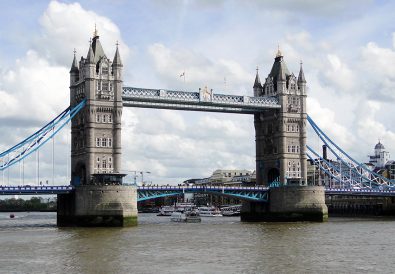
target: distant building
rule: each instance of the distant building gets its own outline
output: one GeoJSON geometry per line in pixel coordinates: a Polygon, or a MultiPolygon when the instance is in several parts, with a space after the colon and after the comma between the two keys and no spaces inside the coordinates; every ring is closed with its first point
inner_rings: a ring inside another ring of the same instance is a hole
{"type": "Polygon", "coordinates": [[[389,179],[394,180],[395,180],[395,161],[393,160],[391,160],[387,162],[385,166],[387,173],[389,179]]]}
{"type": "Polygon", "coordinates": [[[381,169],[385,168],[386,163],[390,160],[390,153],[386,151],[384,145],[379,141],[375,146],[374,151],[374,155],[369,156],[369,163],[373,165],[375,170],[377,169],[381,169]]]}
{"type": "Polygon", "coordinates": [[[195,179],[191,179],[184,181],[184,184],[193,185],[241,185],[246,183],[250,184],[251,183],[255,183],[256,179],[255,173],[248,170],[225,170],[219,169],[215,170],[211,176],[207,178],[195,179]]]}

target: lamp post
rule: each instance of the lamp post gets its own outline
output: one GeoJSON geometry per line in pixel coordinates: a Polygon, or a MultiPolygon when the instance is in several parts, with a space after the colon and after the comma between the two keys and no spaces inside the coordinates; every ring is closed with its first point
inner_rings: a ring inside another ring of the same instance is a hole
{"type": "Polygon", "coordinates": [[[140,171],[141,177],[142,179],[141,183],[142,181],[142,185],[144,185],[143,175],[144,173],[149,174],[152,172],[148,171],[140,171]]]}

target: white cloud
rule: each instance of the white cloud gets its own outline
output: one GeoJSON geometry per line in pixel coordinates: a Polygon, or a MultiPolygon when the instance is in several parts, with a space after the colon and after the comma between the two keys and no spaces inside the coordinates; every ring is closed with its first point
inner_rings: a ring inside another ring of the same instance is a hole
{"type": "Polygon", "coordinates": [[[99,35],[101,36],[100,40],[108,57],[112,59],[115,52],[115,45],[117,41],[119,42],[120,52],[122,59],[126,60],[130,51],[128,47],[122,40],[119,28],[108,18],[91,11],[83,9],[79,3],[68,4],[55,1],[51,1],[47,9],[39,20],[42,28],[42,34],[35,43],[35,48],[42,55],[50,61],[63,66],[70,66],[72,61],[72,52],[75,47],[79,55],[86,56],[89,44],[89,38],[93,36],[95,23],[99,35]]]}
{"type": "Polygon", "coordinates": [[[220,59],[218,60],[211,60],[201,53],[197,53],[186,49],[171,49],[160,43],[152,44],[148,49],[158,76],[166,84],[178,88],[185,88],[184,84],[179,76],[184,70],[186,74],[186,86],[195,90],[202,88],[207,85],[209,88],[213,88],[214,92],[223,91],[225,88],[224,78],[226,77],[229,86],[229,79],[234,89],[242,84],[248,83],[251,79],[251,75],[246,72],[239,63],[233,60],[220,59]]]}

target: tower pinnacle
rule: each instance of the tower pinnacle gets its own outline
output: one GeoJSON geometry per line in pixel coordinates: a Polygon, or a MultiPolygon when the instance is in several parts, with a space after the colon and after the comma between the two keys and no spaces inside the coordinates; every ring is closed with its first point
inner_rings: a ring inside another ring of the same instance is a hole
{"type": "Polygon", "coordinates": [[[259,69],[257,65],[256,70],[256,76],[253,88],[262,88],[262,86],[259,75],[259,69]]]}
{"type": "Polygon", "coordinates": [[[298,78],[298,82],[301,83],[306,83],[305,77],[304,74],[302,64],[303,66],[302,60],[300,63],[300,69],[298,78]]]}
{"type": "Polygon", "coordinates": [[[278,50],[276,56],[277,57],[282,57],[283,56],[281,50],[280,52],[280,47],[278,43],[278,50]]]}

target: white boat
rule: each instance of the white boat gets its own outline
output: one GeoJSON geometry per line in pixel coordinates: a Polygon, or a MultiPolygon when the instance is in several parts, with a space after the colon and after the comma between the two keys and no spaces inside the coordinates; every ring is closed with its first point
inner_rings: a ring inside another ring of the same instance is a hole
{"type": "Polygon", "coordinates": [[[201,222],[201,219],[198,212],[194,211],[189,211],[183,212],[175,211],[177,212],[173,212],[170,219],[174,222],[183,222],[194,223],[201,222]]]}
{"type": "Polygon", "coordinates": [[[201,217],[221,217],[222,215],[220,211],[217,208],[213,207],[198,207],[198,211],[201,217]]]}
{"type": "Polygon", "coordinates": [[[224,216],[230,217],[231,216],[240,216],[241,208],[243,206],[239,205],[234,205],[232,206],[228,206],[221,208],[221,214],[224,216]]]}
{"type": "Polygon", "coordinates": [[[176,203],[175,207],[175,211],[179,211],[182,212],[187,211],[191,211],[195,209],[196,207],[197,206],[193,203],[181,202],[177,202],[179,203],[176,203]]]}
{"type": "Polygon", "coordinates": [[[162,206],[160,209],[159,215],[158,213],[157,216],[171,216],[174,211],[175,211],[175,207],[173,206],[162,206]]]}

